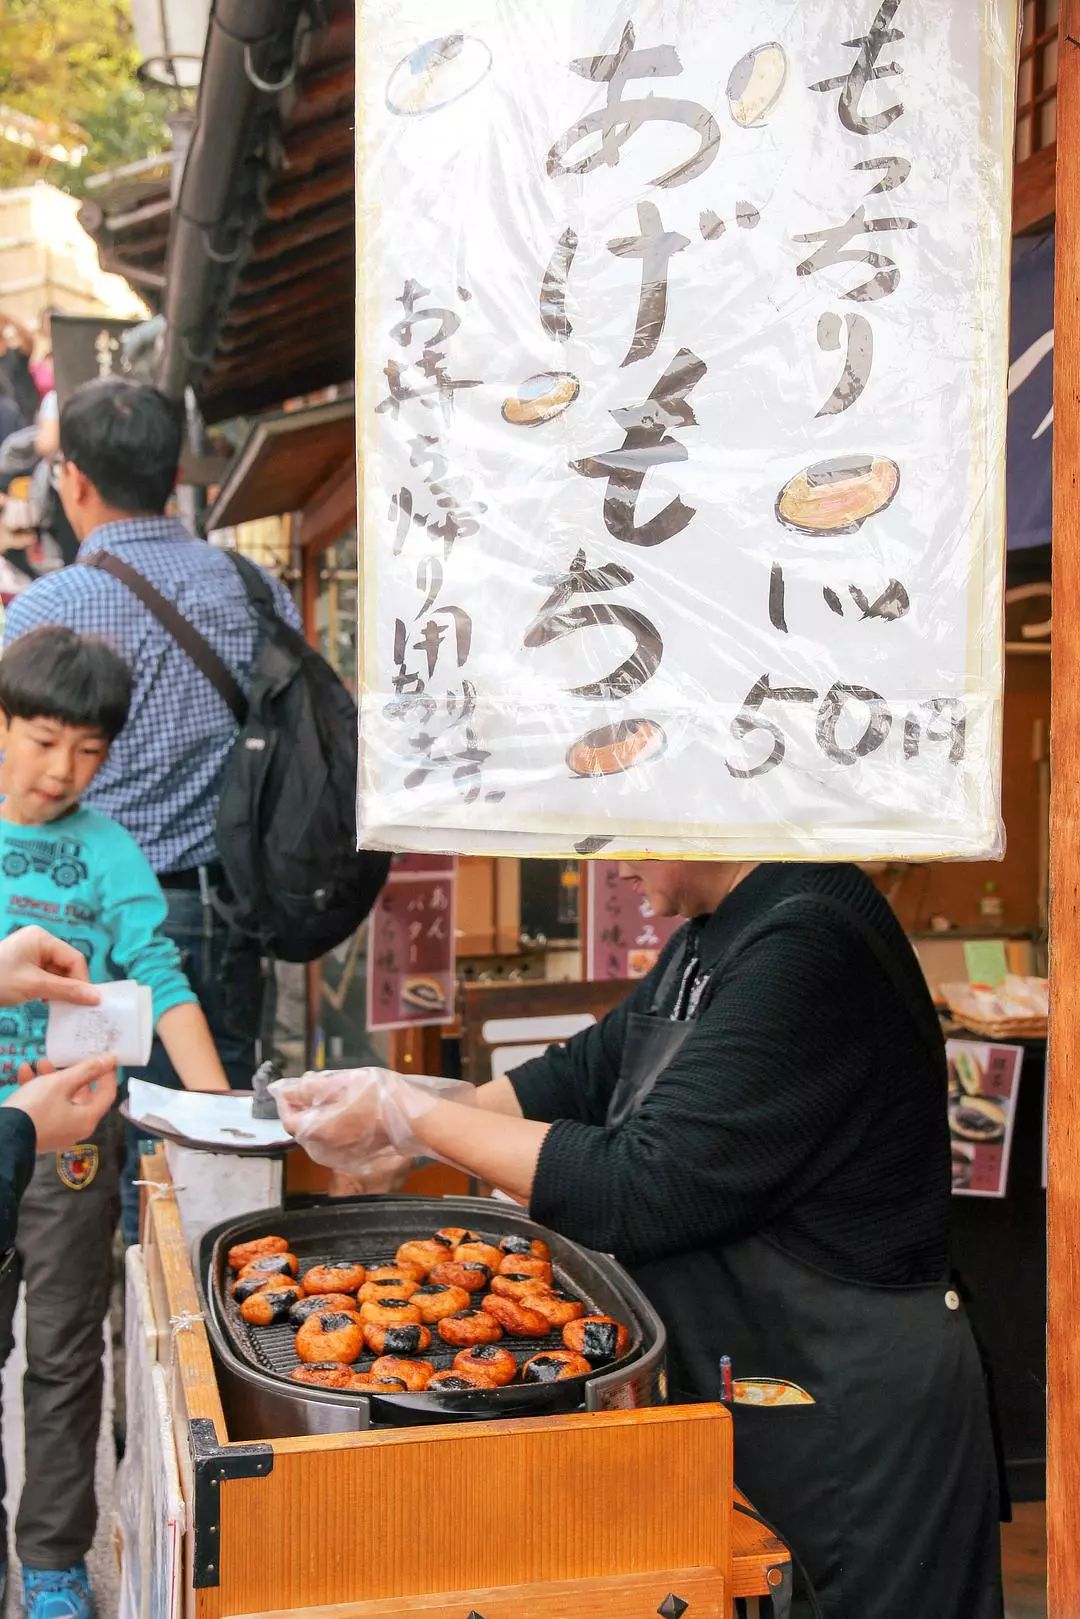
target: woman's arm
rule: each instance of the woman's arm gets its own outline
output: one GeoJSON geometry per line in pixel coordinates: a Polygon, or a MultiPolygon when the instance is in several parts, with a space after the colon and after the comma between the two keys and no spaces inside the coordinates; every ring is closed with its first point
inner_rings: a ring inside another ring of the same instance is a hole
{"type": "Polygon", "coordinates": [[[458,1165],[509,1194],[526,1202],[530,1199],[540,1153],[551,1125],[513,1117],[499,1109],[485,1109],[481,1099],[491,1086],[480,1087],[476,1106],[465,1106],[449,1101],[438,1101],[412,1124],[416,1137],[433,1155],[458,1165]]]}
{"type": "Polygon", "coordinates": [[[507,1076],[479,1086],[476,1091],[475,1108],[487,1112],[518,1119],[523,1118],[522,1109],[510,1078],[507,1076]]]}
{"type": "Polygon", "coordinates": [[[747,950],[637,1114],[616,1131],[568,1119],[543,1124],[504,1115],[505,1087],[484,1107],[482,1086],[475,1107],[441,1100],[410,1114],[411,1131],[425,1148],[530,1204],[534,1218],[585,1244],[632,1264],[745,1236],[781,1213],[810,1180],[826,1172],[837,1127],[852,1105],[851,1088],[861,1070],[856,1049],[868,1036],[837,989],[850,974],[851,961],[837,941],[795,928],[747,950]]]}

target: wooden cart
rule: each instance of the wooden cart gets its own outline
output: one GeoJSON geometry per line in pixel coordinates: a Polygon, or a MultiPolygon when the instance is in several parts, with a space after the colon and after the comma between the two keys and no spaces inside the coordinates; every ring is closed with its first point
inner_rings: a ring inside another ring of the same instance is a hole
{"type": "Polygon", "coordinates": [[[237,1443],[230,1442],[188,1250],[162,1153],[143,1160],[148,1192],[143,1223],[146,1270],[166,1368],[187,1521],[186,1574],[188,1619],[230,1619],[303,1613],[305,1619],[562,1619],[578,1610],[614,1619],[647,1619],[656,1613],[699,1619],[730,1619],[736,1598],[772,1597],[778,1615],[790,1602],[790,1562],[785,1549],[733,1500],[731,1422],[725,1407],[706,1405],[237,1443]]]}

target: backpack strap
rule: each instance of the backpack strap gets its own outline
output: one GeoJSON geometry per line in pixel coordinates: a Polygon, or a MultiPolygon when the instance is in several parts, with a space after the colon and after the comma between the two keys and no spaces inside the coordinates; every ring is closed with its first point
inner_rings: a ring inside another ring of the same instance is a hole
{"type": "Polygon", "coordinates": [[[241,579],[250,602],[262,616],[280,623],[280,616],[267,577],[262,570],[249,559],[237,551],[230,550],[225,552],[235,567],[241,579]]]}
{"type": "Polygon", "coordinates": [[[238,725],[243,726],[247,718],[248,702],[239,683],[224,661],[197,628],[139,572],[114,554],[103,551],[81,560],[79,565],[98,569],[111,575],[135,595],[214,687],[232,712],[238,725]]]}

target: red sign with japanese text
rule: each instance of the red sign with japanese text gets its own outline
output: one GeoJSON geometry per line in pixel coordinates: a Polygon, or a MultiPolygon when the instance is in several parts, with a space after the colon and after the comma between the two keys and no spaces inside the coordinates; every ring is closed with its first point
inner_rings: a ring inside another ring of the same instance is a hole
{"type": "Polygon", "coordinates": [[[368,954],[368,991],[367,1024],[370,1032],[414,1026],[446,1024],[453,1020],[455,963],[455,887],[456,861],[453,856],[403,855],[394,858],[390,874],[372,913],[368,954]]]}
{"type": "Polygon", "coordinates": [[[656,916],[646,898],[619,875],[618,865],[614,862],[592,861],[587,866],[587,913],[586,976],[590,981],[642,978],[651,970],[664,946],[682,924],[683,918],[663,918],[656,916]]]}

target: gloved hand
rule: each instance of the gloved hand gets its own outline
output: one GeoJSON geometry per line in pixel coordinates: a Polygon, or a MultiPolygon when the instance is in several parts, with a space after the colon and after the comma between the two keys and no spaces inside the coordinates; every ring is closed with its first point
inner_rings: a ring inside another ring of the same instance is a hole
{"type": "Polygon", "coordinates": [[[390,1147],[375,1154],[361,1172],[346,1172],[338,1170],[332,1172],[327,1190],[330,1198],[348,1198],[371,1195],[387,1195],[401,1190],[412,1168],[412,1161],[399,1155],[390,1147]]]}
{"type": "Polygon", "coordinates": [[[470,1104],[475,1100],[475,1088],[463,1082],[428,1076],[403,1076],[386,1069],[370,1068],[309,1073],[297,1079],[284,1079],[269,1086],[278,1104],[280,1120],[314,1161],[347,1173],[362,1173],[378,1154],[391,1150],[403,1157],[433,1156],[415,1133],[414,1124],[440,1099],[470,1104]]]}

